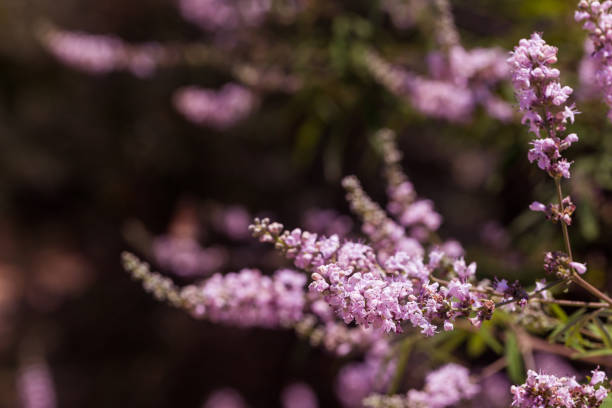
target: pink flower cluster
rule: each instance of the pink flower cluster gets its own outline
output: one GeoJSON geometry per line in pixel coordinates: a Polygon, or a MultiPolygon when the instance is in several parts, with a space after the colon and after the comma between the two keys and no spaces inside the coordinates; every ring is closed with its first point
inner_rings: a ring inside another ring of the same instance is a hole
{"type": "Polygon", "coordinates": [[[154,42],[136,47],[127,44],[117,36],[101,35],[94,35],[81,32],[77,32],[49,29],[43,36],[44,45],[55,57],[68,66],[94,74],[104,74],[114,71],[127,70],[139,77],[148,77],[154,72],[162,51],[159,45],[154,42]]]}
{"type": "Polygon", "coordinates": [[[349,216],[343,215],[331,209],[325,209],[313,208],[306,211],[302,219],[302,223],[306,230],[329,236],[333,235],[337,235],[342,238],[349,234],[353,227],[353,222],[349,216]]]}
{"type": "Polygon", "coordinates": [[[381,0],[381,8],[388,14],[391,19],[391,21],[395,27],[401,30],[407,29],[413,27],[416,23],[416,21],[426,8],[427,4],[426,0],[381,0]]]}
{"type": "Polygon", "coordinates": [[[225,129],[246,118],[251,112],[257,104],[257,98],[255,94],[247,88],[236,84],[231,83],[225,85],[218,91],[193,86],[182,88],[176,91],[173,99],[176,109],[190,121],[200,125],[207,125],[219,129],[225,129]]]}
{"type": "Polygon", "coordinates": [[[204,276],[218,270],[225,265],[228,259],[227,251],[221,247],[214,247],[204,248],[195,240],[191,238],[183,238],[170,235],[157,237],[153,243],[153,253],[156,260],[161,267],[165,268],[179,276],[188,277],[193,277],[204,276]]]}
{"type": "Polygon", "coordinates": [[[396,366],[394,359],[389,359],[391,351],[389,343],[384,341],[377,341],[366,354],[363,362],[356,362],[350,363],[342,367],[337,376],[335,386],[336,394],[345,408],[359,408],[363,407],[362,401],[370,394],[374,392],[382,392],[389,384],[392,379],[396,366]]]}
{"type": "Polygon", "coordinates": [[[411,255],[424,255],[424,250],[420,243],[416,239],[406,236],[405,228],[389,218],[384,210],[365,193],[358,179],[354,176],[348,176],[343,179],[342,184],[347,192],[347,199],[353,212],[360,216],[362,220],[362,232],[368,237],[370,244],[377,252],[378,259],[383,262],[394,253],[398,251],[403,251],[411,255]]]}
{"type": "Polygon", "coordinates": [[[223,388],[215,391],[211,394],[203,404],[202,408],[247,408],[247,405],[243,397],[235,390],[231,388],[223,388]]]}
{"type": "Polygon", "coordinates": [[[390,64],[373,51],[367,52],[364,60],[367,68],[377,80],[391,92],[399,96],[408,98],[415,109],[428,116],[445,119],[452,122],[466,122],[470,120],[477,106],[481,105],[491,116],[503,121],[509,121],[513,115],[510,105],[493,94],[493,90],[499,82],[507,78],[508,72],[502,52],[496,49],[476,49],[469,51],[457,44],[449,50],[448,55],[433,52],[429,57],[430,76],[426,77],[415,74],[400,67],[390,64]]]}
{"type": "Polygon", "coordinates": [[[346,323],[354,322],[365,327],[373,326],[387,332],[402,332],[402,322],[408,321],[414,326],[420,328],[423,334],[430,336],[434,334],[441,323],[445,330],[453,330],[453,321],[458,317],[468,317],[473,324],[479,325],[481,321],[489,318],[494,309],[494,303],[481,293],[471,291],[472,284],[468,282],[475,275],[476,264],[466,265],[463,259],[455,261],[451,266],[453,277],[447,286],[429,282],[431,273],[439,264],[444,255],[438,252],[430,252],[428,265],[420,256],[413,256],[401,251],[388,258],[384,265],[380,265],[372,248],[363,244],[347,241],[340,245],[337,237],[317,239],[316,235],[296,229],[290,232],[283,230],[282,224],[256,219],[251,228],[252,234],[263,242],[273,242],[299,268],[313,271],[309,291],[323,295],[326,301],[346,323]]]}
{"type": "Polygon", "coordinates": [[[591,379],[588,384],[579,384],[574,377],[558,377],[551,375],[539,374],[530,369],[527,374],[527,379],[524,384],[510,387],[513,398],[512,406],[519,408],[596,408],[600,406],[608,394],[606,374],[602,371],[593,370],[591,379]]]}
{"type": "MultiPolygon", "coordinates": [[[[578,22],[583,22],[583,28],[589,33],[589,37],[594,48],[590,58],[594,65],[593,69],[595,82],[603,93],[604,99],[607,105],[612,107],[612,1],[581,0],[575,13],[575,20],[578,22]]],[[[612,120],[612,108],[607,116],[612,120]]]]}
{"type": "Polygon", "coordinates": [[[283,408],[318,408],[319,404],[316,395],[310,386],[304,383],[299,382],[288,385],[281,393],[281,403],[283,408]]]}
{"type": "Polygon", "coordinates": [[[208,31],[233,30],[245,26],[256,26],[260,24],[270,10],[272,3],[270,0],[241,0],[237,1],[229,0],[180,0],[179,5],[180,11],[184,19],[197,25],[201,28],[208,31]]]}
{"type": "Polygon", "coordinates": [[[533,33],[530,39],[522,39],[511,54],[508,60],[512,71],[512,80],[523,117],[523,123],[529,122],[529,130],[539,137],[531,142],[533,146],[528,153],[528,159],[532,162],[536,161],[539,167],[544,170],[553,178],[560,177],[570,178],[570,163],[560,153],[578,140],[577,135],[573,133],[561,138],[568,121],[574,123],[574,115],[578,113],[572,105],[568,105],[567,101],[573,90],[567,86],[561,86],[559,79],[560,73],[558,69],[550,67],[557,61],[557,48],[546,44],[539,34],[533,33]],[[546,137],[540,138],[542,131],[546,132],[546,137]]]}
{"type": "Polygon", "coordinates": [[[276,271],[272,277],[261,274],[258,270],[250,269],[244,269],[237,273],[216,274],[199,285],[185,287],[180,295],[192,306],[193,315],[200,318],[207,318],[214,322],[229,324],[241,327],[274,327],[293,325],[302,318],[305,304],[304,287],[306,280],[304,274],[287,269],[276,271]]]}
{"type": "Polygon", "coordinates": [[[429,408],[445,408],[467,399],[474,397],[479,391],[479,387],[470,380],[469,375],[469,371],[465,367],[452,363],[444,366],[426,376],[424,389],[422,391],[410,390],[407,395],[408,400],[415,405],[421,404],[429,408]]]}
{"type": "MultiPolygon", "coordinates": [[[[381,153],[384,163],[384,174],[387,186],[386,192],[389,200],[387,210],[393,215],[400,225],[409,229],[410,236],[421,242],[425,241],[431,233],[439,228],[442,222],[442,216],[435,211],[432,201],[418,197],[412,184],[401,168],[402,153],[397,149],[394,132],[384,128],[376,134],[380,147],[381,153]]],[[[398,250],[405,250],[399,246],[398,250]]]]}
{"type": "Polygon", "coordinates": [[[17,380],[17,389],[20,399],[21,407],[26,408],[55,408],[57,405],[57,399],[52,374],[47,364],[42,360],[29,361],[22,365],[20,368],[17,380]]]}
{"type": "Polygon", "coordinates": [[[366,406],[372,408],[399,407],[413,408],[413,407],[442,408],[450,407],[464,400],[468,400],[472,398],[480,391],[480,387],[472,382],[469,376],[469,372],[465,367],[452,363],[443,366],[435,371],[431,372],[426,376],[424,389],[420,390],[412,389],[404,396],[397,395],[386,397],[388,396],[375,395],[369,396],[364,402],[366,406]]]}

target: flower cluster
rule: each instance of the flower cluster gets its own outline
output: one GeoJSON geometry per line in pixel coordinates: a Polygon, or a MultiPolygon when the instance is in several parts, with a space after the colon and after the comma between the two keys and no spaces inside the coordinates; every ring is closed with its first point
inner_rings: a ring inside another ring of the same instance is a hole
{"type": "Polygon", "coordinates": [[[479,325],[481,321],[490,318],[495,303],[479,292],[471,291],[472,285],[469,281],[475,274],[476,264],[466,265],[463,259],[455,261],[450,267],[454,276],[447,286],[430,282],[431,273],[439,264],[444,255],[438,252],[430,253],[427,265],[421,256],[415,256],[399,251],[388,258],[383,265],[378,263],[374,250],[368,245],[347,241],[340,245],[337,239],[323,237],[318,239],[316,235],[296,229],[290,232],[284,230],[282,224],[256,219],[251,228],[252,233],[263,242],[273,242],[299,268],[313,271],[309,291],[323,295],[325,299],[346,323],[355,322],[366,327],[373,326],[388,332],[402,332],[402,322],[408,321],[427,335],[433,335],[441,324],[445,330],[452,330],[454,320],[458,317],[468,317],[473,324],[479,325]]]}
{"type": "Polygon", "coordinates": [[[402,153],[398,150],[395,141],[395,135],[391,130],[383,129],[376,134],[376,138],[380,146],[381,154],[384,164],[384,175],[387,186],[387,195],[389,199],[387,209],[398,221],[403,226],[410,229],[410,235],[422,241],[428,236],[430,232],[435,231],[439,228],[442,222],[442,216],[434,210],[432,201],[418,198],[414,188],[401,168],[402,153]]]}
{"type": "MultiPolygon", "coordinates": [[[[589,38],[594,49],[591,55],[590,59],[593,63],[594,79],[603,94],[605,102],[608,106],[612,107],[612,1],[581,0],[575,13],[575,20],[578,22],[583,22],[583,27],[589,34],[589,38]]],[[[607,115],[612,120],[612,109],[607,115]]]]}
{"type": "Polygon", "coordinates": [[[265,16],[270,10],[272,3],[270,0],[243,0],[239,1],[217,0],[180,0],[179,7],[182,15],[184,19],[197,25],[201,28],[208,31],[214,31],[233,30],[245,26],[257,26],[262,23],[265,16]]]}
{"type": "Polygon", "coordinates": [[[104,74],[114,71],[127,70],[139,77],[147,77],[153,74],[164,51],[158,43],[150,43],[138,46],[129,45],[119,38],[111,35],[96,35],[79,32],[59,30],[49,26],[41,36],[45,46],[55,57],[68,66],[93,74],[104,74]]]}
{"type": "Polygon", "coordinates": [[[481,106],[493,117],[505,122],[514,116],[510,105],[495,95],[491,90],[507,77],[507,71],[501,51],[494,49],[477,49],[468,51],[458,45],[449,50],[448,57],[440,53],[432,53],[429,58],[430,64],[430,76],[426,77],[413,73],[386,61],[374,51],[367,51],[364,56],[364,64],[374,78],[394,94],[408,99],[414,108],[425,115],[450,121],[462,123],[470,120],[477,106],[481,106]]]}
{"type": "Polygon", "coordinates": [[[522,39],[511,54],[508,60],[512,71],[512,80],[523,117],[523,123],[529,122],[529,129],[539,138],[532,141],[533,146],[528,155],[530,162],[537,161],[538,166],[554,178],[564,177],[569,179],[571,162],[561,156],[561,152],[578,140],[577,134],[572,133],[563,138],[567,122],[574,123],[574,116],[578,113],[573,105],[568,105],[567,101],[573,90],[567,86],[561,86],[559,79],[560,73],[558,69],[550,67],[557,61],[557,48],[547,44],[538,33],[533,33],[530,39],[522,39]],[[546,132],[546,137],[540,138],[542,132],[546,132]]]}
{"type": "Polygon", "coordinates": [[[271,276],[263,275],[260,271],[252,269],[244,269],[237,273],[216,274],[196,285],[190,285],[180,289],[173,284],[171,280],[151,272],[147,264],[141,262],[133,255],[126,253],[123,255],[124,267],[137,279],[142,280],[145,290],[153,292],[158,299],[167,301],[173,305],[187,309],[196,317],[209,319],[215,322],[244,327],[283,327],[293,325],[302,318],[305,305],[304,288],[307,279],[303,274],[287,269],[278,270],[271,276]]]}
{"type": "Polygon", "coordinates": [[[283,408],[318,408],[319,404],[316,396],[312,389],[309,385],[300,382],[291,384],[284,388],[281,394],[281,402],[283,408]]]}
{"type": "Polygon", "coordinates": [[[216,274],[200,283],[179,288],[171,280],[157,273],[151,272],[148,265],[130,253],[123,253],[124,268],[136,279],[142,281],[145,290],[152,293],[157,299],[186,310],[197,318],[207,319],[224,324],[245,327],[265,327],[269,328],[292,327],[299,336],[307,338],[312,346],[322,345],[327,350],[338,355],[346,355],[356,350],[366,350],[383,338],[382,333],[362,327],[349,327],[337,321],[331,307],[318,295],[305,292],[306,276],[290,270],[279,270],[272,277],[263,275],[259,271],[246,269],[238,273],[216,274]]]}
{"type": "Polygon", "coordinates": [[[545,407],[550,408],[596,408],[600,406],[609,393],[606,387],[607,379],[604,371],[593,370],[591,379],[588,384],[581,384],[576,381],[575,377],[558,377],[551,375],[539,374],[532,370],[528,370],[527,379],[525,383],[519,386],[512,386],[511,391],[513,398],[512,406],[519,408],[545,407]]]}
{"type": "Polygon", "coordinates": [[[413,27],[420,16],[428,4],[425,0],[382,0],[381,7],[389,16],[394,26],[401,30],[407,29],[413,27]]]}
{"type": "Polygon", "coordinates": [[[468,400],[474,397],[479,391],[480,387],[472,382],[469,376],[469,372],[465,367],[452,363],[444,366],[428,374],[425,380],[425,387],[421,390],[411,390],[404,396],[397,395],[391,396],[371,395],[363,402],[367,407],[376,408],[418,408],[422,407],[433,408],[442,408],[449,407],[458,403],[463,400],[468,400]]]}
{"type": "Polygon", "coordinates": [[[231,83],[224,85],[219,91],[192,86],[178,89],[175,93],[173,99],[176,109],[190,121],[200,125],[205,124],[218,129],[225,129],[246,118],[256,106],[258,100],[255,94],[247,88],[236,84],[231,83]]]}
{"type": "Polygon", "coordinates": [[[552,274],[560,278],[566,278],[570,276],[572,270],[573,270],[580,274],[584,274],[587,271],[586,264],[573,261],[564,252],[558,251],[554,252],[546,252],[544,260],[544,269],[548,274],[552,274]]]}
{"type": "Polygon", "coordinates": [[[202,408],[247,408],[247,405],[243,397],[235,390],[231,388],[223,388],[214,391],[207,399],[204,403],[202,408]]]}
{"type": "Polygon", "coordinates": [[[161,267],[165,268],[179,276],[190,277],[204,276],[218,270],[227,263],[228,256],[227,251],[221,247],[215,247],[203,248],[195,239],[177,237],[170,235],[157,237],[153,243],[153,255],[161,267]]]}
{"type": "Polygon", "coordinates": [[[213,321],[243,327],[278,327],[289,326],[301,319],[305,302],[303,289],[307,279],[303,274],[287,269],[276,271],[273,276],[262,275],[260,271],[253,269],[244,269],[237,273],[215,274],[200,285],[188,286],[182,290],[182,297],[194,305],[193,310],[194,315],[198,317],[205,317],[213,321]]]}
{"type": "Polygon", "coordinates": [[[335,386],[337,395],[344,407],[349,408],[359,408],[363,407],[363,400],[370,394],[374,392],[382,392],[388,385],[392,379],[396,366],[389,343],[384,341],[378,341],[372,345],[366,354],[363,362],[356,362],[345,365],[338,374],[335,386]]]}
{"type": "Polygon", "coordinates": [[[24,361],[19,370],[17,381],[17,389],[22,407],[29,408],[55,408],[57,405],[57,398],[52,375],[50,369],[45,361],[37,357],[28,359],[28,361],[24,361]]]}
{"type": "Polygon", "coordinates": [[[535,201],[529,206],[530,210],[538,212],[542,212],[546,215],[547,219],[549,219],[556,223],[560,221],[567,225],[571,225],[572,221],[572,216],[576,208],[575,204],[571,200],[570,196],[566,196],[562,201],[562,205],[556,204],[550,204],[546,205],[542,203],[535,201]]]}
{"type": "MultiPolygon", "coordinates": [[[[362,231],[369,239],[370,244],[377,252],[379,260],[384,262],[390,255],[398,251],[402,251],[411,255],[422,256],[425,250],[416,239],[406,236],[404,227],[398,224],[393,219],[389,218],[384,210],[365,193],[358,179],[354,176],[348,176],[343,179],[342,184],[347,192],[347,200],[350,204],[352,211],[361,217],[362,221],[362,231]]],[[[424,220],[427,221],[427,214],[417,209],[414,211],[418,204],[414,204],[407,209],[401,218],[403,221],[412,216],[411,222],[406,225],[416,223],[412,221],[424,220]],[[412,209],[412,214],[408,213],[412,209]]]]}
{"type": "Polygon", "coordinates": [[[302,218],[302,225],[304,225],[305,229],[319,234],[328,235],[326,236],[336,235],[342,238],[348,235],[351,231],[353,227],[353,221],[349,216],[341,214],[334,210],[328,209],[313,208],[308,210],[307,210],[302,218]]]}

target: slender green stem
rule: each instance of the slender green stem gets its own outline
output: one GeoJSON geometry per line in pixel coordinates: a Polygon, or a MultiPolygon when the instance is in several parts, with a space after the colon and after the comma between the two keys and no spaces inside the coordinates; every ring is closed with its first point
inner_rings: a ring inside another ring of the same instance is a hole
{"type": "MultiPolygon", "coordinates": [[[[563,234],[566,251],[568,255],[571,263],[573,260],[573,258],[567,225],[563,220],[559,220],[562,227],[563,234]]],[[[563,203],[563,195],[559,176],[554,178],[557,190],[559,203],[559,210],[562,214],[564,210],[563,203]]]]}
{"type": "MultiPolygon", "coordinates": [[[[606,302],[609,308],[612,308],[612,299],[579,276],[579,275],[572,267],[572,273],[571,280],[583,288],[596,297],[606,302]]],[[[560,220],[566,249],[570,262],[573,262],[573,258],[567,225],[563,220],[560,220]]],[[[559,203],[559,210],[562,214],[564,210],[563,205],[563,195],[560,181],[560,177],[555,177],[555,181],[559,203]]]]}

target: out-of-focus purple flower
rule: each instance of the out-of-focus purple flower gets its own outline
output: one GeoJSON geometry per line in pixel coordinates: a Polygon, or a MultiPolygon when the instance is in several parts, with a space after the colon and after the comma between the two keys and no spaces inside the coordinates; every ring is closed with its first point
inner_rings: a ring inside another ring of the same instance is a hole
{"type": "Polygon", "coordinates": [[[218,231],[235,240],[242,240],[250,235],[248,229],[252,218],[248,211],[243,206],[237,205],[232,205],[213,212],[213,224],[218,231]]]}
{"type": "Polygon", "coordinates": [[[157,66],[161,53],[159,44],[149,43],[138,46],[132,46],[127,44],[117,36],[109,35],[95,35],[77,31],[66,31],[55,29],[49,29],[43,35],[43,43],[52,54],[63,63],[71,67],[94,74],[104,74],[114,71],[127,70],[139,77],[147,77],[153,74],[157,66]]]}
{"type": "Polygon", "coordinates": [[[20,367],[17,380],[17,389],[21,403],[21,407],[26,408],[55,408],[57,404],[53,378],[49,368],[45,362],[41,360],[27,362],[20,367]]]}
{"type": "Polygon", "coordinates": [[[425,387],[421,390],[412,389],[404,396],[397,395],[389,397],[377,395],[373,395],[369,397],[364,401],[366,406],[374,408],[397,407],[413,407],[444,408],[452,406],[463,400],[469,400],[479,393],[480,387],[472,382],[469,376],[469,372],[465,367],[450,363],[428,374],[425,380],[425,387]]]}
{"type": "Polygon", "coordinates": [[[573,377],[579,374],[574,367],[573,367],[564,359],[555,354],[539,352],[534,355],[535,364],[538,371],[541,373],[557,376],[573,377]]]}
{"type": "Polygon", "coordinates": [[[278,270],[271,276],[262,275],[260,271],[252,269],[244,269],[237,273],[216,274],[204,281],[199,285],[191,285],[184,288],[181,293],[181,297],[189,304],[195,316],[199,318],[207,318],[214,322],[229,324],[241,327],[266,327],[270,328],[291,326],[302,318],[305,305],[305,297],[304,288],[307,279],[304,274],[288,269],[278,270]]]}
{"type": "Polygon", "coordinates": [[[394,26],[399,29],[402,30],[410,28],[414,26],[421,13],[426,9],[428,3],[424,0],[381,0],[381,7],[389,16],[394,26]]]}
{"type": "Polygon", "coordinates": [[[286,387],[282,392],[281,396],[282,408],[318,408],[319,404],[316,396],[311,387],[304,383],[298,382],[300,383],[294,383],[286,387]]]}
{"type": "Polygon", "coordinates": [[[247,408],[248,406],[241,395],[235,390],[231,388],[224,388],[215,391],[210,395],[201,408],[247,408]]]}
{"type": "Polygon", "coordinates": [[[587,38],[584,42],[584,55],[580,62],[578,72],[580,86],[577,91],[579,99],[592,99],[602,96],[602,90],[597,80],[598,74],[598,63],[597,59],[592,57],[595,51],[594,44],[590,38],[587,38]]]}
{"type": "Polygon", "coordinates": [[[429,57],[430,78],[420,76],[388,63],[373,51],[365,53],[365,64],[374,77],[392,92],[400,96],[407,97],[416,109],[427,116],[442,118],[454,122],[466,122],[470,120],[477,105],[483,105],[489,114],[502,121],[509,121],[513,115],[510,105],[492,93],[492,89],[501,81],[508,77],[508,69],[500,49],[475,49],[467,52],[463,47],[456,45],[449,50],[448,56],[441,53],[432,53],[429,57]]]}
{"type": "Polygon", "coordinates": [[[480,384],[480,394],[477,399],[474,400],[474,407],[500,408],[508,408],[511,402],[510,399],[511,396],[509,390],[511,383],[505,375],[501,373],[497,373],[483,380],[480,384]]]}
{"type": "Polygon", "coordinates": [[[341,368],[336,379],[335,391],[338,398],[344,408],[359,408],[363,406],[362,403],[363,399],[373,392],[381,392],[389,383],[392,378],[396,365],[393,360],[388,360],[390,350],[387,342],[381,341],[375,344],[367,353],[363,362],[357,363],[350,363],[341,368]]]}
{"type": "MultiPolygon", "coordinates": [[[[575,13],[575,21],[583,23],[583,28],[589,33],[589,37],[594,50],[590,55],[594,66],[588,66],[583,67],[587,74],[590,69],[595,72],[594,78],[602,94],[607,105],[612,107],[612,1],[581,0],[575,13]]],[[[607,116],[612,120],[612,108],[607,116]]]]}
{"type": "Polygon", "coordinates": [[[253,92],[246,88],[236,84],[231,83],[225,85],[218,91],[193,86],[181,88],[175,92],[173,99],[175,108],[190,121],[200,125],[207,125],[219,129],[225,129],[244,119],[250,114],[257,104],[257,98],[253,92]]]}
{"type": "Polygon", "coordinates": [[[350,232],[353,227],[353,223],[350,217],[340,214],[334,210],[328,209],[322,209],[314,208],[306,211],[303,218],[302,223],[305,229],[320,234],[328,236],[336,235],[342,238],[346,236],[350,232]]]}
{"type": "Polygon", "coordinates": [[[217,271],[225,265],[228,259],[227,251],[223,248],[219,247],[212,247],[204,248],[195,240],[191,238],[182,238],[169,235],[156,238],[153,244],[153,253],[157,262],[163,267],[179,276],[188,277],[201,277],[217,271]]]}
{"type": "Polygon", "coordinates": [[[240,0],[236,1],[230,0],[179,0],[179,8],[184,19],[191,22],[208,31],[219,31],[234,30],[244,26],[257,26],[261,24],[266,14],[270,11],[271,5],[271,0],[240,0]]]}
{"type": "Polygon", "coordinates": [[[481,241],[485,244],[496,249],[502,249],[507,248],[510,242],[510,238],[506,230],[499,222],[493,221],[488,221],[482,228],[480,234],[481,241]]]}

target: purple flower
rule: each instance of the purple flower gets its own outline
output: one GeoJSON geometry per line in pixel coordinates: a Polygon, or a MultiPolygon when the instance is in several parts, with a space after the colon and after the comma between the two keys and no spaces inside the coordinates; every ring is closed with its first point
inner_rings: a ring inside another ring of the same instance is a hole
{"type": "Polygon", "coordinates": [[[531,142],[532,146],[528,153],[529,162],[537,162],[538,167],[545,171],[552,177],[559,177],[570,178],[570,167],[571,163],[561,156],[561,152],[579,139],[574,132],[563,139],[562,135],[565,131],[567,122],[573,123],[577,112],[573,105],[567,105],[567,100],[573,91],[570,87],[561,85],[558,80],[560,74],[558,70],[549,66],[557,61],[557,49],[545,43],[539,34],[533,33],[530,39],[522,39],[514,49],[508,61],[511,67],[512,79],[516,96],[523,114],[522,123],[529,123],[529,130],[539,137],[531,142]],[[545,137],[539,138],[543,132],[547,133],[545,137]]]}
{"type": "Polygon", "coordinates": [[[247,404],[239,393],[235,390],[231,388],[225,388],[214,391],[204,403],[202,408],[247,408],[247,404]]]}
{"type": "MultiPolygon", "coordinates": [[[[588,47],[592,47],[593,51],[589,53],[592,65],[586,68],[592,72],[588,83],[594,80],[604,97],[605,103],[612,107],[612,1],[607,1],[601,2],[593,0],[581,0],[575,13],[575,21],[583,23],[583,28],[588,32],[590,41],[588,47]]],[[[612,119],[612,109],[608,115],[612,119]]],[[[582,72],[581,68],[581,77],[583,77],[582,72]]]]}
{"type": "Polygon", "coordinates": [[[563,408],[596,408],[600,406],[608,393],[607,389],[598,384],[606,380],[605,374],[597,370],[593,371],[593,377],[596,380],[590,385],[582,385],[578,383],[574,377],[559,377],[552,375],[539,374],[530,369],[527,374],[527,379],[524,384],[517,386],[515,385],[511,387],[511,391],[513,398],[512,406],[519,408],[536,408],[540,407],[563,408]]]}
{"type": "Polygon", "coordinates": [[[281,396],[282,408],[318,408],[319,405],[316,396],[311,387],[304,383],[293,383],[285,388],[282,392],[281,396]]]}
{"type": "Polygon", "coordinates": [[[257,97],[249,89],[236,84],[231,83],[225,85],[218,91],[193,86],[182,88],[176,91],[173,98],[176,109],[189,120],[197,124],[204,125],[208,125],[220,129],[225,129],[246,118],[257,105],[257,97]]]}

